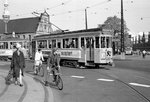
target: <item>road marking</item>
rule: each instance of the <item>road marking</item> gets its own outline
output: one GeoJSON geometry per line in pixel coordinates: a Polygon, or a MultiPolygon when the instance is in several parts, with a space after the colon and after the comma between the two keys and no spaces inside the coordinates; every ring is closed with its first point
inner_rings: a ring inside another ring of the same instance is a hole
{"type": "Polygon", "coordinates": [[[99,78],[101,79],[97,79],[97,80],[102,81],[110,81],[111,82],[115,80],[107,79],[99,78]]]}
{"type": "Polygon", "coordinates": [[[150,85],[146,85],[137,83],[129,83],[130,85],[137,86],[145,87],[149,88],[150,86],[150,85]]]}
{"type": "Polygon", "coordinates": [[[70,77],[79,78],[86,78],[83,76],[73,76],[73,75],[70,77]]]}

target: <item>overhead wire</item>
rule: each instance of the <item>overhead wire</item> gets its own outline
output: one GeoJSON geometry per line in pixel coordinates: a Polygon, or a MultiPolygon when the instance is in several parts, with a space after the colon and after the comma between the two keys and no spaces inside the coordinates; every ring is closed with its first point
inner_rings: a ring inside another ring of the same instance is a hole
{"type": "MultiPolygon", "coordinates": [[[[79,8],[81,9],[78,9],[70,11],[63,12],[55,14],[51,14],[50,16],[65,15],[64,14],[77,12],[84,11],[86,9],[84,8],[79,8]]],[[[91,8],[95,7],[99,5],[101,5],[110,1],[112,0],[105,0],[105,1],[95,4],[91,6],[90,6],[85,7],[89,9],[90,8],[91,8]]]]}
{"type": "MultiPolygon", "coordinates": [[[[23,16],[28,14],[32,14],[36,16],[36,13],[38,15],[38,13],[40,14],[39,15],[42,13],[39,13],[40,12],[44,12],[43,11],[43,10],[37,10],[35,11],[21,14],[12,15],[10,15],[14,17],[15,16],[23,16]]],[[[43,9],[45,10],[44,11],[49,10],[62,6],[67,4],[73,0],[68,0],[65,2],[61,2],[60,4],[53,6],[49,8],[43,9]]]]}

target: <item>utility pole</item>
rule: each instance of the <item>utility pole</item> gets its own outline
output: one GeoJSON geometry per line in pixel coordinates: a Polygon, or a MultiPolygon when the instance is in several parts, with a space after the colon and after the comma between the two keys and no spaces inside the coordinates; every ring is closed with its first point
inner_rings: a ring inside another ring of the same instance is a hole
{"type": "Polygon", "coordinates": [[[85,29],[88,29],[87,16],[87,8],[88,8],[90,7],[86,7],[85,10],[85,29]]]}
{"type": "Polygon", "coordinates": [[[124,23],[123,10],[123,0],[121,0],[121,59],[125,59],[125,52],[124,39],[124,23]]]}

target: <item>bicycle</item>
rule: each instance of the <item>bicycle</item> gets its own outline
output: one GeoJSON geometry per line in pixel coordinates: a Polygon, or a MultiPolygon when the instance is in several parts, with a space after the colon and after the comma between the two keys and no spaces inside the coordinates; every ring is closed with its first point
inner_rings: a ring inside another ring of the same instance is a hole
{"type": "Polygon", "coordinates": [[[48,75],[47,73],[49,80],[51,78],[49,78],[52,74],[53,75],[53,79],[54,81],[53,82],[55,85],[55,87],[56,85],[58,89],[61,90],[63,89],[63,82],[61,76],[61,74],[60,73],[56,73],[58,72],[58,68],[55,68],[50,71],[48,71],[48,75]],[[53,70],[55,74],[55,77],[52,72],[53,70]],[[54,76],[56,79],[54,80],[54,76]]]}
{"type": "Polygon", "coordinates": [[[37,63],[39,64],[35,64],[33,67],[34,72],[35,70],[35,75],[38,75],[42,77],[44,76],[44,69],[42,65],[42,63],[37,63]]]}

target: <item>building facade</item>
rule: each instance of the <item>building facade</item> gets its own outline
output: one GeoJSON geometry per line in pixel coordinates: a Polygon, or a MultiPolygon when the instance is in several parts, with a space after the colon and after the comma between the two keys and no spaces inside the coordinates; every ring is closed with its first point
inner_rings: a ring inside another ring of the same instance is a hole
{"type": "Polygon", "coordinates": [[[41,13],[41,15],[37,17],[26,18],[16,19],[10,20],[7,25],[7,30],[8,30],[6,34],[5,31],[5,24],[3,20],[0,20],[0,39],[3,39],[7,37],[13,36],[23,39],[29,39],[27,40],[32,41],[33,37],[37,35],[44,34],[50,34],[52,31],[50,20],[48,13],[46,11],[43,13],[41,13]]]}

